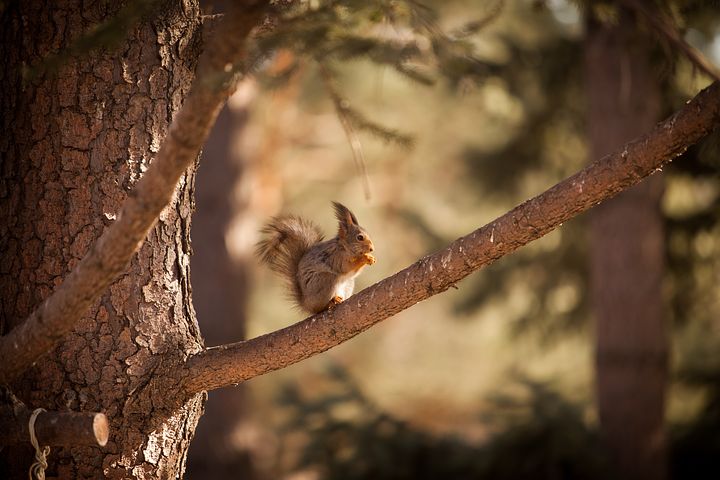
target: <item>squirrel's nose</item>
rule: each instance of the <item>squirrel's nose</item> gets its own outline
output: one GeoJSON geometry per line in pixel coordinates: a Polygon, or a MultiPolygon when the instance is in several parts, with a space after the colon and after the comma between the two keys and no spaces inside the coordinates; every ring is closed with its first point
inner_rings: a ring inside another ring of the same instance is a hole
{"type": "Polygon", "coordinates": [[[370,242],[369,248],[369,252],[373,252],[374,250],[374,245],[371,243],[370,242]]]}

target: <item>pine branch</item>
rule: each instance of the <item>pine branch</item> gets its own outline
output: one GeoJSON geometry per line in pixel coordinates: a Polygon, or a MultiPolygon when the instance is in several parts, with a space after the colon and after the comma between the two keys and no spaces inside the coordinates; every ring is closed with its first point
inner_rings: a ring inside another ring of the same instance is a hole
{"type": "Polygon", "coordinates": [[[489,25],[499,17],[505,6],[505,0],[497,0],[495,4],[490,9],[486,16],[480,19],[471,21],[462,26],[462,27],[450,33],[453,38],[464,38],[476,34],[481,30],[489,25]]]}
{"type": "Polygon", "coordinates": [[[341,124],[346,134],[357,169],[362,178],[364,192],[366,199],[370,199],[370,188],[363,147],[356,130],[364,130],[389,142],[394,142],[409,148],[412,144],[412,138],[408,136],[382,126],[369,120],[359,112],[351,107],[349,102],[342,97],[336,86],[334,72],[324,63],[318,60],[319,71],[327,91],[332,101],[341,124]]]}
{"type": "Polygon", "coordinates": [[[363,148],[361,143],[348,114],[349,110],[349,104],[339,96],[334,84],[334,80],[328,68],[319,62],[320,73],[326,87],[335,107],[339,119],[348,139],[352,154],[358,172],[362,178],[364,194],[368,201],[371,197],[370,186],[367,171],[363,148]]]}
{"type": "Polygon", "coordinates": [[[638,0],[621,0],[621,3],[647,20],[651,27],[657,31],[660,35],[665,37],[670,43],[680,50],[685,57],[698,69],[703,72],[715,81],[720,81],[720,73],[716,67],[699,51],[687,42],[682,36],[671,20],[658,11],[654,11],[646,6],[638,0]]]}
{"type": "Polygon", "coordinates": [[[195,81],[181,109],[173,120],[168,133],[155,159],[124,203],[116,221],[107,229],[63,282],[22,324],[0,338],[0,384],[10,382],[47,352],[72,329],[84,313],[125,269],[133,254],[138,250],[163,209],[172,199],[177,183],[189,165],[194,162],[221,107],[227,98],[235,89],[239,76],[237,69],[244,56],[245,42],[252,29],[260,23],[269,2],[259,0],[244,2],[226,15],[200,58],[195,81]]]}
{"type": "MultiPolygon", "coordinates": [[[[344,61],[364,59],[379,65],[387,65],[412,81],[427,85],[435,84],[434,76],[444,76],[456,85],[461,77],[482,77],[489,73],[491,67],[474,56],[474,47],[463,38],[475,33],[496,19],[502,11],[504,0],[496,0],[485,18],[469,23],[454,36],[447,36],[438,25],[436,11],[415,0],[406,0],[401,2],[338,0],[330,0],[312,9],[306,3],[304,8],[297,8],[279,20],[277,27],[273,32],[258,39],[257,55],[260,60],[270,52],[281,49],[287,49],[294,52],[298,58],[344,61]],[[417,69],[417,65],[427,66],[432,75],[417,69]],[[419,43],[433,45],[429,48],[421,49],[419,43]],[[381,23],[392,29],[380,28],[381,23]]],[[[262,62],[254,61],[256,65],[262,62]]]]}
{"type": "Polygon", "coordinates": [[[525,202],[489,224],[457,240],[444,249],[422,259],[400,272],[356,294],[330,311],[323,312],[283,329],[246,341],[207,349],[188,359],[180,375],[184,377],[181,387],[185,396],[238,383],[262,374],[282,368],[329,349],[346,341],[377,323],[451,287],[468,275],[559,227],[564,222],[636,184],[662,167],[720,125],[720,84],[715,83],[700,93],[683,108],[644,136],[626,144],[623,149],[606,156],[539,195],[525,202]]]}
{"type": "Polygon", "coordinates": [[[323,77],[324,83],[338,115],[346,128],[353,130],[358,130],[365,131],[387,142],[392,142],[406,148],[412,147],[413,143],[412,137],[397,130],[391,129],[383,126],[370,120],[360,112],[352,107],[350,103],[339,91],[335,83],[335,75],[329,67],[323,63],[319,63],[321,75],[323,77]]]}

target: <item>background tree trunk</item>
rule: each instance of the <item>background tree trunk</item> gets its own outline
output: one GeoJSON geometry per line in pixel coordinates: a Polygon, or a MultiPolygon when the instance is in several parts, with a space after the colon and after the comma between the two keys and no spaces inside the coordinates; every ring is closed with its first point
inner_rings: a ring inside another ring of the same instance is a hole
{"type": "MultiPolygon", "coordinates": [[[[23,82],[21,69],[66,46],[89,28],[117,13],[118,3],[67,1],[48,6],[45,1],[10,2],[3,7],[0,46],[2,89],[0,101],[4,134],[0,146],[3,161],[0,176],[0,249],[4,254],[0,277],[0,320],[5,333],[20,322],[59,284],[115,216],[124,198],[150,163],[190,85],[198,55],[199,11],[195,1],[166,3],[159,15],[117,36],[128,36],[115,50],[83,54],[71,59],[56,72],[23,82]]],[[[85,313],[73,332],[11,387],[30,408],[105,412],[111,423],[111,438],[106,448],[52,449],[48,477],[69,478],[175,478],[183,473],[186,451],[202,409],[203,394],[176,409],[165,403],[151,377],[162,376],[170,361],[201,349],[202,345],[190,301],[189,260],[189,232],[194,170],[189,168],[173,202],[165,211],[125,274],[91,310],[85,313]]],[[[4,448],[5,468],[11,465],[26,475],[30,461],[21,461],[17,449],[4,448]]]]}
{"type": "MultiPolygon", "coordinates": [[[[254,235],[243,235],[244,244],[236,247],[241,252],[232,252],[228,245],[231,225],[238,216],[241,221],[252,221],[250,194],[253,190],[253,170],[240,148],[248,113],[245,99],[236,102],[231,99],[220,113],[203,152],[204,161],[198,171],[196,186],[197,208],[194,218],[192,233],[193,254],[191,265],[193,276],[193,302],[202,321],[202,331],[208,344],[217,345],[244,340],[251,275],[249,262],[253,246],[247,240],[254,235]]],[[[235,478],[248,480],[254,477],[251,453],[245,445],[238,445],[238,431],[247,420],[247,394],[245,384],[209,392],[207,405],[188,456],[188,478],[207,479],[235,478]]]]}
{"type": "MultiPolygon", "coordinates": [[[[663,225],[659,204],[663,188],[662,176],[654,175],[595,209],[590,221],[592,299],[596,317],[597,400],[602,433],[620,475],[628,479],[662,479],[666,477],[665,442],[663,427],[668,348],[663,316],[662,278],[664,269],[663,225]]],[[[589,93],[589,112],[588,123],[592,161],[620,147],[629,140],[649,130],[659,119],[661,99],[658,78],[649,63],[651,40],[640,35],[635,20],[623,13],[617,26],[609,27],[589,19],[587,38],[587,89],[589,93]]]]}

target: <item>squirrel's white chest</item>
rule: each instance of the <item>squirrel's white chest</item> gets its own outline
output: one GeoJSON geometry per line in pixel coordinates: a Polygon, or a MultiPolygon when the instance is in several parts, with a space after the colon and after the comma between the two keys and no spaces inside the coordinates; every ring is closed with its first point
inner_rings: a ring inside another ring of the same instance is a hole
{"type": "Polygon", "coordinates": [[[335,291],[334,296],[338,296],[344,300],[348,298],[352,295],[354,288],[354,280],[356,276],[360,273],[360,269],[338,276],[337,281],[335,285],[335,291]]]}

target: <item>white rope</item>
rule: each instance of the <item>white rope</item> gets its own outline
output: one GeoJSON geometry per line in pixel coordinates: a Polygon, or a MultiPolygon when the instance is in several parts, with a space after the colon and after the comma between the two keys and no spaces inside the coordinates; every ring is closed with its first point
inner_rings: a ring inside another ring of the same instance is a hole
{"type": "Polygon", "coordinates": [[[29,420],[29,428],[30,440],[35,450],[35,461],[31,466],[29,472],[29,480],[45,480],[45,470],[48,466],[47,461],[47,456],[50,451],[50,447],[46,446],[41,449],[38,444],[35,432],[35,422],[38,415],[42,412],[46,412],[46,410],[42,408],[36,408],[33,412],[29,420]]]}

